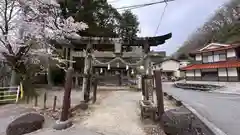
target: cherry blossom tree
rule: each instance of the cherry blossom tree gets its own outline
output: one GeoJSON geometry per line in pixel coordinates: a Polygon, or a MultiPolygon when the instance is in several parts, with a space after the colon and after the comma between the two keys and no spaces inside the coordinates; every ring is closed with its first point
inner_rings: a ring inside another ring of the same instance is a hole
{"type": "Polygon", "coordinates": [[[60,39],[66,39],[67,36],[79,36],[76,32],[86,29],[87,25],[83,23],[79,22],[75,22],[72,17],[65,19],[61,16],[60,8],[58,4],[55,0],[0,0],[0,31],[1,29],[0,38],[1,54],[3,55],[7,62],[10,66],[12,70],[11,85],[17,85],[17,75],[22,75],[26,74],[28,70],[29,64],[39,64],[40,60],[38,58],[44,55],[47,61],[52,58],[60,62],[64,62],[64,60],[60,59],[52,53],[55,48],[49,41],[53,39],[55,40],[60,39]]]}

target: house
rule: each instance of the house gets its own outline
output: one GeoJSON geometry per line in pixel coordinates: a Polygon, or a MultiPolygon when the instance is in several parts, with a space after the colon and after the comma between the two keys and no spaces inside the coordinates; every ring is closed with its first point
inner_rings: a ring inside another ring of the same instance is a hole
{"type": "Polygon", "coordinates": [[[167,78],[170,79],[172,77],[177,77],[177,78],[181,77],[180,74],[180,69],[179,71],[180,65],[180,61],[172,58],[167,58],[169,59],[164,59],[164,60],[158,63],[155,63],[153,66],[153,70],[160,70],[161,68],[162,72],[162,76],[167,78]]]}
{"type": "Polygon", "coordinates": [[[240,79],[240,44],[233,44],[231,45],[225,44],[212,43],[192,53],[190,53],[190,56],[194,58],[195,61],[194,64],[181,68],[181,70],[186,72],[186,78],[187,80],[206,81],[239,81],[240,79]]]}

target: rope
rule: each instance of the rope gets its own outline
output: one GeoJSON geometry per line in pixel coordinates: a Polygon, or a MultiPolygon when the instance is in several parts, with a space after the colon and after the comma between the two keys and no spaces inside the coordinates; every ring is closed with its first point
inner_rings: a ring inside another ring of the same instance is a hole
{"type": "Polygon", "coordinates": [[[141,64],[146,57],[146,54],[144,57],[135,63],[131,64],[133,63],[129,63],[122,59],[123,58],[117,57],[107,62],[102,62],[96,59],[96,57],[92,56],[93,59],[95,63],[99,64],[106,65],[113,63],[115,61],[119,60],[126,65],[133,66],[137,66],[141,64]]]}

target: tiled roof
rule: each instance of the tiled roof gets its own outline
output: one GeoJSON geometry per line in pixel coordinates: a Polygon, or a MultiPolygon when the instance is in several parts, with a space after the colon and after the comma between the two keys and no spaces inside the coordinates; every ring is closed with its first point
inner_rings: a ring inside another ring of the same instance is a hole
{"type": "Polygon", "coordinates": [[[205,49],[201,51],[199,50],[192,53],[193,54],[201,53],[206,52],[219,51],[231,49],[235,48],[240,47],[240,44],[231,44],[233,45],[226,46],[222,46],[217,48],[209,49],[205,49]]]}
{"type": "Polygon", "coordinates": [[[209,69],[224,68],[233,68],[240,67],[240,60],[232,60],[230,61],[226,61],[214,63],[199,64],[195,64],[185,67],[181,68],[181,70],[188,70],[203,69],[209,69]]]}

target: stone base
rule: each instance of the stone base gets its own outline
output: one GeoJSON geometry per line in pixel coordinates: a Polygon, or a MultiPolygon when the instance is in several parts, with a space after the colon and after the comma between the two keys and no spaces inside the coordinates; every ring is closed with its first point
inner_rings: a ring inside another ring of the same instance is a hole
{"type": "Polygon", "coordinates": [[[68,128],[72,126],[72,121],[69,120],[65,121],[62,122],[58,120],[57,122],[56,120],[55,126],[54,124],[53,129],[59,130],[63,130],[68,128]]]}
{"type": "Polygon", "coordinates": [[[79,108],[83,110],[87,110],[88,108],[88,104],[86,102],[82,101],[79,105],[79,108]]]}

